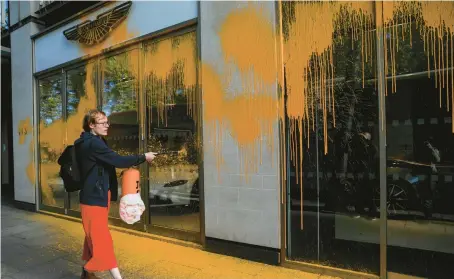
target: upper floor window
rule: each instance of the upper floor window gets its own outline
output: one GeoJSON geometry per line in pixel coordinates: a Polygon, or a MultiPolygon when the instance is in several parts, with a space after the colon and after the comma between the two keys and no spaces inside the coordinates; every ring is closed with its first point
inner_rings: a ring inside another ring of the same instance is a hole
{"type": "Polygon", "coordinates": [[[6,30],[9,29],[9,1],[2,0],[1,2],[0,0],[1,10],[1,15],[0,13],[1,21],[1,28],[2,30],[6,30]]]}

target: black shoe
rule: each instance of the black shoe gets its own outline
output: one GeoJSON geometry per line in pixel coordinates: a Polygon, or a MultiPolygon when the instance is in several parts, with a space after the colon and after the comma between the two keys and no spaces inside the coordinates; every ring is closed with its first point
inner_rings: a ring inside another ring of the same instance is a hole
{"type": "Polygon", "coordinates": [[[84,279],[88,278],[87,275],[87,273],[85,269],[83,268],[85,267],[82,267],[82,271],[80,279],[84,279]]]}

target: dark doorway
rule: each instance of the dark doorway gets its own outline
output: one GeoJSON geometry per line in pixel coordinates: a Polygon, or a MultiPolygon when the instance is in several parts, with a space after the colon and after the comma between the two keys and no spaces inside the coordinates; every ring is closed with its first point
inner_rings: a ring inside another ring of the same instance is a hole
{"type": "Polygon", "coordinates": [[[1,177],[2,188],[1,191],[2,195],[2,199],[13,200],[14,198],[13,164],[12,129],[12,105],[11,82],[11,64],[9,48],[2,47],[1,54],[1,102],[2,106],[1,111],[1,177]]]}

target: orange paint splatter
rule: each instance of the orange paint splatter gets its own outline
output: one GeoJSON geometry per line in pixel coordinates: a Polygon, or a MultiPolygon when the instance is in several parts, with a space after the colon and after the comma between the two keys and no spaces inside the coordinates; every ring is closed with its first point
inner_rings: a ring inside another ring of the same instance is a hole
{"type": "MultiPolygon", "coordinates": [[[[147,107],[151,110],[154,106],[157,110],[158,116],[157,122],[167,125],[167,112],[175,103],[175,90],[181,90],[183,95],[187,97],[187,114],[197,121],[196,110],[196,63],[197,59],[196,48],[196,36],[194,31],[186,34],[169,39],[160,40],[147,45],[145,51],[144,72],[146,88],[147,107]]],[[[150,119],[149,125],[155,120],[150,119]]],[[[150,110],[150,116],[153,116],[150,110]]]]}
{"type": "MultiPolygon", "coordinates": [[[[222,149],[223,134],[228,130],[237,142],[241,150],[241,171],[246,175],[257,170],[257,166],[261,163],[262,149],[262,139],[266,138],[273,151],[272,124],[277,118],[283,125],[286,116],[290,118],[290,126],[281,129],[281,161],[285,163],[285,130],[290,128],[293,134],[298,131],[302,140],[303,126],[308,133],[310,125],[314,125],[313,112],[319,104],[324,110],[325,153],[327,150],[327,113],[331,110],[334,118],[334,93],[332,83],[334,72],[332,48],[334,34],[344,34],[346,29],[353,30],[352,37],[363,42],[362,55],[364,61],[372,61],[372,36],[365,31],[372,27],[373,4],[367,3],[349,3],[343,4],[331,3],[296,3],[295,19],[290,25],[289,40],[282,40],[282,51],[280,57],[276,53],[276,36],[273,25],[264,15],[260,6],[251,4],[228,15],[221,25],[219,35],[226,65],[221,76],[210,65],[202,64],[202,70],[204,113],[204,126],[209,127],[210,137],[217,161],[218,171],[223,162],[222,149]],[[279,62],[285,63],[287,83],[287,115],[284,115],[284,96],[275,97],[275,88],[271,85],[279,79],[282,87],[284,73],[278,74],[277,66],[279,62]],[[241,88],[228,95],[225,88],[232,80],[233,73],[237,68],[240,76],[241,88]]],[[[298,150],[292,149],[293,162],[302,168],[302,143],[298,150]]],[[[292,146],[297,148],[296,137],[291,135],[292,146]]],[[[285,179],[285,164],[281,173],[285,179]]]]}
{"type": "MultiPolygon", "coordinates": [[[[434,71],[435,88],[439,90],[439,104],[442,108],[442,103],[445,98],[448,112],[451,105],[452,116],[454,119],[454,110],[452,110],[454,103],[454,73],[448,69],[454,67],[453,35],[454,35],[454,2],[421,2],[400,1],[396,2],[383,2],[384,26],[385,30],[389,33],[389,39],[387,44],[385,44],[385,51],[388,55],[385,56],[385,74],[391,76],[392,80],[391,87],[391,93],[397,92],[396,79],[396,55],[399,50],[399,44],[400,38],[404,39],[407,31],[411,39],[412,34],[411,27],[413,22],[419,30],[420,35],[424,42],[424,48],[427,58],[427,63],[428,77],[430,77],[431,66],[434,71]],[[398,28],[398,24],[403,24],[402,28],[398,28]],[[389,74],[389,67],[392,69],[389,74]],[[443,98],[443,88],[445,93],[443,98]]],[[[387,94],[389,88],[385,87],[385,93],[387,94]]],[[[451,127],[454,134],[454,122],[451,127]]]]}
{"type": "Polygon", "coordinates": [[[21,120],[20,119],[18,127],[19,139],[19,144],[21,145],[25,143],[25,139],[28,135],[32,135],[32,127],[30,117],[25,118],[27,119],[21,120]]]}
{"type": "MultiPolygon", "coordinates": [[[[275,60],[276,52],[274,44],[275,38],[273,23],[265,17],[262,5],[248,3],[247,7],[243,8],[228,15],[222,23],[219,33],[220,40],[225,62],[228,66],[229,72],[231,72],[237,67],[241,74],[243,86],[249,94],[263,94],[266,89],[263,85],[276,83],[276,67],[275,60]]],[[[231,77],[229,73],[227,77],[231,77]]]]}
{"type": "Polygon", "coordinates": [[[20,121],[19,122],[18,128],[19,136],[19,145],[23,145],[27,136],[31,136],[31,141],[29,145],[29,157],[30,161],[27,165],[25,172],[30,182],[33,187],[35,186],[35,166],[33,158],[34,158],[34,143],[33,139],[34,137],[33,133],[33,129],[30,116],[25,119],[20,121]]]}
{"type": "MultiPolygon", "coordinates": [[[[79,102],[77,106],[76,110],[73,114],[69,115],[66,121],[61,118],[53,122],[47,126],[42,118],[39,127],[40,131],[39,136],[40,158],[40,180],[41,192],[43,196],[43,204],[56,206],[58,204],[54,196],[57,191],[63,191],[60,179],[58,175],[59,167],[56,161],[67,145],[72,145],[75,140],[79,137],[82,131],[82,120],[87,111],[96,107],[96,95],[94,83],[95,79],[94,71],[95,63],[88,63],[85,68],[85,80],[82,80],[83,86],[80,90],[79,102]]],[[[34,168],[31,168],[26,171],[34,174],[34,168]]]]}
{"type": "MultiPolygon", "coordinates": [[[[364,73],[365,63],[372,61],[372,55],[373,39],[369,32],[373,25],[373,3],[365,2],[348,3],[340,2],[296,2],[294,9],[294,15],[286,14],[280,14],[289,26],[288,38],[283,45],[286,84],[288,97],[285,105],[283,101],[279,104],[287,106],[287,116],[289,120],[289,126],[282,130],[281,138],[286,140],[286,130],[290,129],[289,141],[290,149],[290,158],[298,173],[296,182],[300,185],[301,203],[300,210],[301,222],[301,229],[303,229],[303,187],[302,183],[303,169],[303,139],[307,138],[309,147],[310,132],[315,130],[315,112],[320,109],[323,122],[324,154],[328,153],[328,113],[332,113],[333,125],[336,126],[334,79],[335,75],[334,60],[334,38],[341,40],[350,36],[352,43],[361,40],[362,79],[364,87],[364,73]]],[[[285,140],[283,140],[281,150],[285,149],[285,140]]]]}
{"type": "Polygon", "coordinates": [[[272,22],[264,16],[263,7],[259,4],[248,4],[246,7],[228,15],[222,23],[219,31],[219,35],[224,56],[225,64],[224,75],[219,75],[210,65],[202,64],[202,70],[204,113],[204,125],[209,127],[210,140],[213,144],[219,174],[221,166],[224,162],[222,154],[222,143],[225,131],[230,131],[231,136],[238,142],[241,168],[247,180],[249,173],[257,171],[258,165],[262,163],[262,157],[264,142],[268,144],[269,150],[273,154],[273,126],[278,116],[278,100],[275,94],[277,75],[275,42],[276,38],[272,22]],[[241,87],[228,94],[224,86],[232,81],[232,74],[237,68],[241,81],[241,87]]]}
{"type": "Polygon", "coordinates": [[[319,105],[323,110],[323,114],[325,145],[325,155],[327,151],[327,112],[332,111],[334,126],[336,122],[334,107],[335,100],[333,84],[334,80],[333,45],[335,35],[342,37],[348,36],[351,31],[352,41],[362,40],[362,61],[370,60],[372,46],[366,36],[366,30],[372,27],[372,14],[373,6],[369,3],[356,3],[342,4],[335,2],[312,3],[297,3],[295,9],[295,20],[290,22],[289,38],[284,45],[288,100],[287,104],[288,116],[294,124],[305,128],[307,132],[310,126],[314,130],[314,112],[319,105]]]}

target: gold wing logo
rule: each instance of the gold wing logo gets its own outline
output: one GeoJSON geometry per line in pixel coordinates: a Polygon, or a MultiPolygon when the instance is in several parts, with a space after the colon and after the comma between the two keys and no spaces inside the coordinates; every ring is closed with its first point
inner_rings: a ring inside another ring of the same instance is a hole
{"type": "Polygon", "coordinates": [[[80,43],[87,45],[93,45],[99,43],[104,40],[109,32],[119,25],[129,12],[132,2],[128,1],[118,6],[113,9],[98,15],[94,21],[88,20],[69,29],[63,31],[64,36],[69,40],[77,41],[80,43]]]}

